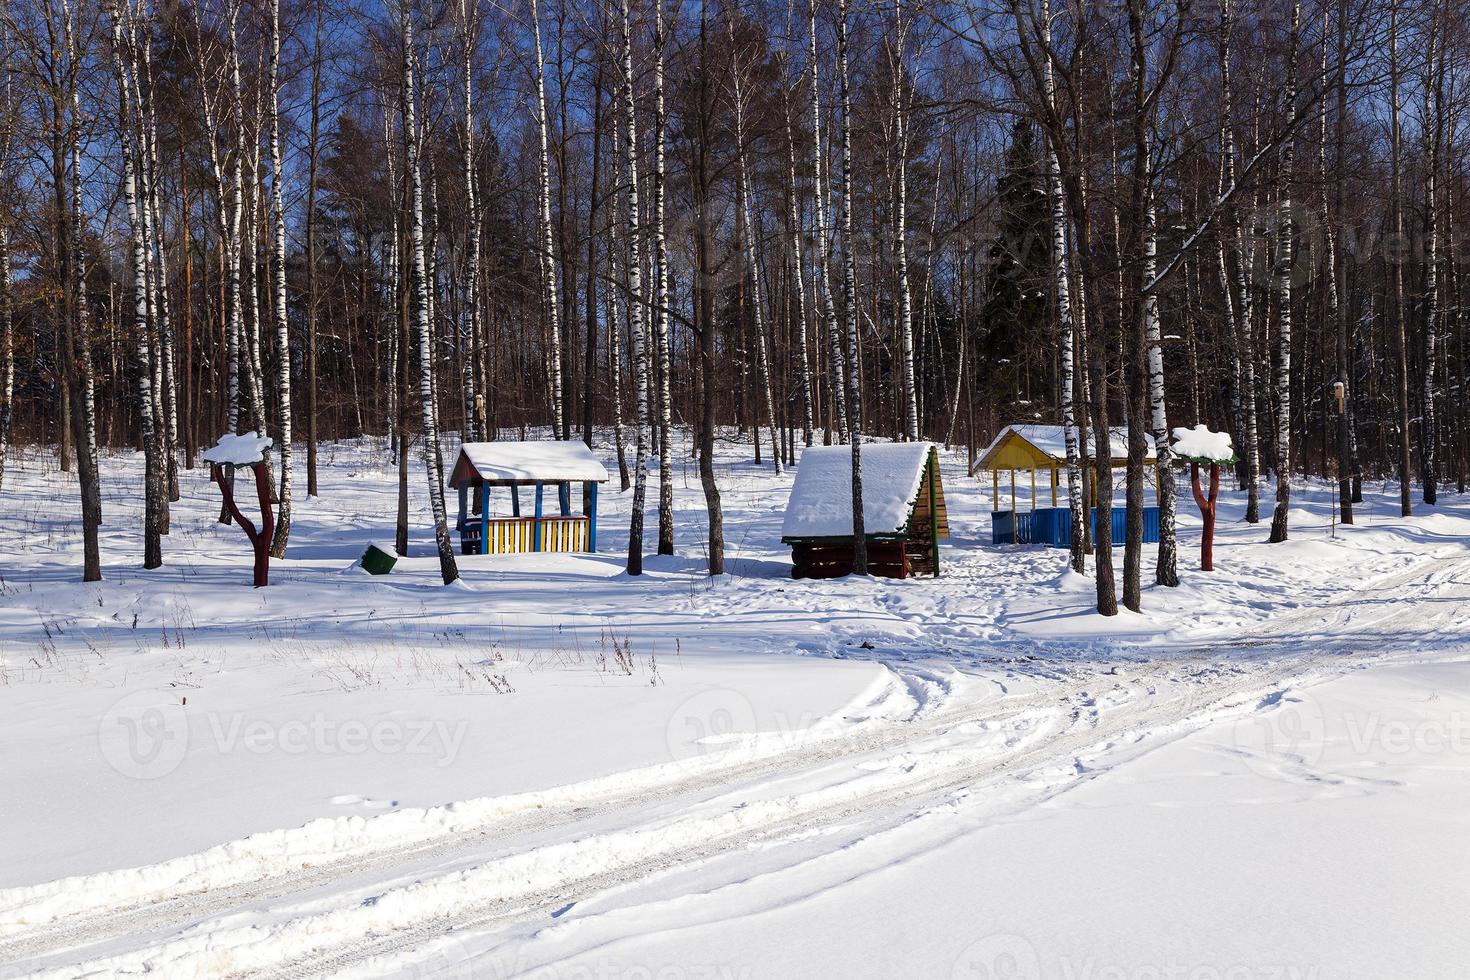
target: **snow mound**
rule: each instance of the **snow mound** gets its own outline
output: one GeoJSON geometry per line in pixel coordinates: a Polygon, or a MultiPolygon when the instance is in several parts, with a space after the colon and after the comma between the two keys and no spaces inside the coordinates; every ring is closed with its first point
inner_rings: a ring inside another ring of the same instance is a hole
{"type": "Polygon", "coordinates": [[[216,445],[205,451],[202,457],[205,462],[226,465],[251,465],[261,462],[272,445],[272,439],[259,433],[223,434],[216,445]]]}
{"type": "Polygon", "coordinates": [[[1172,448],[1177,455],[1187,458],[1218,463],[1229,463],[1234,461],[1235,456],[1230,435],[1224,432],[1213,432],[1200,423],[1192,429],[1183,427],[1173,429],[1174,441],[1172,448]]]}

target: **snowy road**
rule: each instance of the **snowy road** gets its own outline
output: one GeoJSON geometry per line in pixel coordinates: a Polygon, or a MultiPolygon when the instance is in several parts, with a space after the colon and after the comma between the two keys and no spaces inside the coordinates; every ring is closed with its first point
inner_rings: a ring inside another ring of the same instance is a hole
{"type": "Polygon", "coordinates": [[[1279,713],[1295,690],[1364,666],[1429,658],[1424,646],[1460,624],[1470,606],[1470,567],[1457,550],[1455,557],[1431,557],[1276,620],[1271,634],[1242,638],[1242,646],[1160,650],[1132,663],[975,672],[945,676],[895,660],[884,663],[889,678],[840,712],[806,728],[727,739],[693,760],[625,772],[527,797],[476,801],[405,826],[397,814],[371,817],[348,833],[312,842],[310,826],[254,849],[231,844],[237,853],[73,881],[63,904],[43,887],[0,891],[0,957],[10,973],[62,977],[158,973],[165,976],[384,974],[464,976],[559,975],[555,963],[636,929],[640,909],[656,909],[683,896],[734,888],[755,878],[822,873],[823,862],[842,861],[846,877],[932,848],[956,826],[972,828],[1010,819],[1176,739],[1224,719],[1279,713]],[[540,933],[567,930],[582,919],[573,939],[548,942],[540,933]],[[302,858],[320,847],[330,856],[302,858]]]}

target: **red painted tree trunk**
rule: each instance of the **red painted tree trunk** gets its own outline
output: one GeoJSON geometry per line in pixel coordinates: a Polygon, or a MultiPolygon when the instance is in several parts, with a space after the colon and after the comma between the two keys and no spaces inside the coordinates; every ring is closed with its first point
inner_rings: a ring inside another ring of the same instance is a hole
{"type": "Polygon", "coordinates": [[[242,514],[234,498],[231,467],[214,466],[212,478],[220,487],[226,509],[245,533],[250,542],[254,553],[253,586],[257,588],[268,585],[270,547],[274,531],[274,518],[269,477],[265,466],[256,464],[249,467],[254,473],[258,498],[262,514],[262,525],[259,529],[242,514]]]}
{"type": "Polygon", "coordinates": [[[1214,463],[1210,464],[1210,482],[1208,496],[1202,491],[1200,480],[1200,463],[1191,461],[1191,478],[1193,495],[1201,511],[1203,519],[1203,529],[1201,543],[1201,571],[1213,571],[1212,550],[1220,476],[1220,466],[1214,463]]]}

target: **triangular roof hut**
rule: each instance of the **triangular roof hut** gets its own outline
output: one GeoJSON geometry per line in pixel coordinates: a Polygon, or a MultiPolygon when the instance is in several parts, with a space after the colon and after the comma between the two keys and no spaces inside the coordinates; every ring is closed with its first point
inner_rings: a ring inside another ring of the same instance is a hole
{"type": "MultiPolygon", "coordinates": [[[[915,573],[939,574],[938,540],[949,533],[936,447],[930,442],[864,444],[861,451],[864,529],[872,573],[901,579],[915,573]]],[[[783,523],[782,541],[793,547],[793,577],[834,578],[851,572],[853,559],[852,470],[851,447],[845,446],[805,448],[800,460],[783,523]]]]}

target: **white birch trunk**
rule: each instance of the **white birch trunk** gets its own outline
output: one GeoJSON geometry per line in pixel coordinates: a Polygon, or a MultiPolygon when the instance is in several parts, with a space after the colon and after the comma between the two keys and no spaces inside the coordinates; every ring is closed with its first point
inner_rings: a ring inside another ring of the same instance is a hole
{"type": "Polygon", "coordinates": [[[796,171],[795,135],[789,95],[791,90],[789,85],[785,92],[784,103],[786,114],[787,156],[788,233],[792,247],[792,290],[796,303],[796,323],[803,416],[803,432],[804,446],[813,445],[814,416],[814,391],[810,352],[808,342],[808,320],[804,278],[803,229],[796,171]]]}
{"type": "MultiPolygon", "coordinates": [[[[1288,537],[1288,514],[1291,485],[1291,425],[1292,281],[1294,257],[1294,230],[1290,182],[1293,178],[1293,140],[1289,138],[1282,145],[1275,282],[1278,301],[1278,362],[1276,368],[1276,416],[1277,494],[1270,535],[1270,542],[1284,542],[1288,537]]],[[[1300,14],[1300,0],[1293,0],[1289,43],[1286,85],[1284,96],[1286,111],[1289,117],[1296,109],[1296,56],[1300,14]]]]}
{"type": "Polygon", "coordinates": [[[853,534],[853,574],[868,575],[868,569],[861,468],[861,392],[859,369],[859,341],[856,290],[856,260],[853,234],[851,100],[848,70],[848,1],[839,0],[838,65],[841,110],[842,196],[842,239],[844,263],[843,285],[847,342],[846,358],[848,370],[847,392],[848,402],[848,437],[851,449],[851,495],[853,534]]]}
{"type": "Polygon", "coordinates": [[[657,392],[658,442],[660,478],[658,553],[672,555],[674,551],[674,520],[672,450],[670,327],[667,311],[670,293],[665,221],[666,115],[664,85],[665,42],[663,0],[653,0],[655,16],[654,50],[654,168],[651,182],[653,198],[653,244],[654,308],[652,313],[658,365],[656,374],[657,392]]]}
{"type": "Polygon", "coordinates": [[[560,320],[560,293],[556,266],[550,198],[549,139],[544,77],[544,62],[537,0],[529,0],[535,39],[536,113],[539,135],[539,181],[541,236],[540,258],[550,344],[547,367],[550,381],[554,438],[564,439],[569,437],[564,417],[561,331],[560,320]]]}
{"type": "MultiPolygon", "coordinates": [[[[1082,494],[1082,456],[1077,425],[1075,399],[1076,335],[1072,312],[1066,209],[1060,177],[1059,159],[1048,130],[1044,137],[1047,142],[1047,175],[1051,212],[1053,267],[1061,346],[1060,357],[1062,365],[1061,404],[1068,483],[1068,501],[1072,522],[1070,542],[1070,564],[1079,574],[1085,571],[1085,522],[1088,518],[1082,494]]],[[[1053,68],[1049,57],[1043,61],[1043,95],[1049,106],[1053,106],[1055,97],[1053,68]]],[[[1051,47],[1051,14],[1049,0],[1043,0],[1041,11],[1041,26],[1046,49],[1051,47]]]]}
{"type": "Polygon", "coordinates": [[[9,215],[5,215],[0,221],[0,490],[3,490],[6,458],[14,411],[14,383],[15,371],[13,325],[13,316],[11,306],[11,266],[9,248],[9,215]]]}
{"type": "MultiPolygon", "coordinates": [[[[1171,436],[1167,416],[1160,318],[1156,293],[1150,292],[1143,297],[1150,429],[1154,440],[1157,465],[1157,481],[1156,494],[1160,512],[1160,535],[1155,583],[1169,587],[1178,586],[1176,519],[1176,485],[1172,462],[1171,436]]],[[[1157,244],[1155,211],[1150,191],[1146,217],[1143,281],[1150,282],[1157,268],[1157,244]]]]}
{"type": "Polygon", "coordinates": [[[162,493],[157,419],[155,415],[148,301],[147,240],[138,191],[138,151],[135,127],[129,111],[132,101],[126,57],[132,46],[124,41],[123,11],[113,7],[108,10],[111,17],[113,67],[119,94],[119,128],[123,169],[123,191],[129,223],[133,297],[133,319],[138,365],[138,385],[140,424],[145,460],[144,568],[150,569],[162,566],[159,497],[162,493]]]}
{"type": "Polygon", "coordinates": [[[649,400],[649,361],[644,324],[642,273],[639,244],[639,186],[637,162],[637,132],[629,0],[621,0],[622,35],[622,68],[624,93],[625,155],[627,198],[627,236],[628,242],[627,305],[636,398],[636,442],[634,476],[634,493],[630,523],[627,571],[631,576],[642,573],[644,520],[647,474],[649,400]]]}
{"type": "MultiPolygon", "coordinates": [[[[738,65],[732,67],[734,104],[735,144],[740,215],[744,229],[744,257],[749,269],[752,319],[756,340],[757,367],[771,443],[773,463],[776,475],[783,474],[782,450],[774,407],[763,304],[763,292],[756,243],[756,230],[753,218],[752,192],[745,145],[745,87],[743,81],[743,69],[738,65]]],[[[727,19],[732,53],[736,43],[733,19],[727,19]]]]}
{"type": "Polygon", "coordinates": [[[822,139],[822,119],[816,21],[817,0],[810,0],[808,23],[812,128],[813,138],[812,145],[817,241],[817,254],[813,260],[813,272],[825,322],[825,335],[829,350],[830,402],[839,440],[846,439],[848,434],[846,360],[842,333],[838,323],[831,281],[832,246],[830,230],[830,210],[825,175],[822,139]]]}
{"type": "Polygon", "coordinates": [[[912,324],[912,301],[908,266],[907,237],[907,161],[908,149],[905,71],[906,28],[903,16],[903,0],[895,0],[896,17],[897,53],[894,69],[894,110],[896,154],[896,199],[894,237],[895,262],[898,285],[898,326],[902,364],[904,393],[904,436],[909,441],[917,441],[919,437],[919,424],[914,357],[914,342],[912,324]]]}
{"type": "Polygon", "coordinates": [[[425,250],[424,191],[420,165],[421,134],[417,122],[417,95],[415,75],[416,52],[413,29],[411,0],[407,0],[403,12],[403,62],[404,134],[411,194],[412,250],[419,360],[419,380],[424,432],[423,459],[427,474],[442,580],[447,586],[459,577],[448,528],[444,494],[438,466],[438,421],[432,376],[429,273],[425,250]]]}
{"type": "Polygon", "coordinates": [[[1423,501],[1431,506],[1437,502],[1437,482],[1436,361],[1437,332],[1439,328],[1439,289],[1438,278],[1439,246],[1438,181],[1439,157],[1439,120],[1436,116],[1436,96],[1438,64],[1438,29],[1436,13],[1430,12],[1431,22],[1427,28],[1429,47],[1424,69],[1423,88],[1423,123],[1425,150],[1426,205],[1425,310],[1422,359],[1421,472],[1423,501]]]}
{"type": "Polygon", "coordinates": [[[463,381],[467,408],[463,434],[464,441],[473,441],[480,437],[478,398],[483,396],[477,391],[475,365],[480,362],[476,341],[479,318],[478,291],[481,238],[481,214],[478,200],[475,149],[473,66],[474,42],[474,21],[478,14],[478,3],[473,0],[461,0],[459,5],[462,27],[462,63],[464,108],[462,140],[466,207],[469,226],[461,289],[464,306],[460,335],[463,381]]]}
{"type": "MultiPolygon", "coordinates": [[[[1241,370],[1240,395],[1247,498],[1245,520],[1249,523],[1259,522],[1260,459],[1257,404],[1257,385],[1254,346],[1252,342],[1252,296],[1247,280],[1248,259],[1243,245],[1245,233],[1237,208],[1228,227],[1221,233],[1222,269],[1231,298],[1227,311],[1232,313],[1233,349],[1238,351],[1241,370]],[[1233,274],[1228,267],[1227,254],[1234,262],[1233,274]]],[[[1222,139],[1222,196],[1234,190],[1236,181],[1234,128],[1231,116],[1233,112],[1230,45],[1233,28],[1233,0],[1223,0],[1221,11],[1221,36],[1220,51],[1222,139]]]]}
{"type": "Polygon", "coordinates": [[[282,187],[283,175],[280,124],[280,0],[269,0],[270,30],[269,104],[271,176],[270,216],[272,229],[272,284],[273,310],[278,350],[277,396],[279,401],[280,469],[278,484],[279,504],[270,552],[273,557],[284,558],[291,528],[292,482],[292,412],[291,359],[286,286],[286,222],[282,187]]]}

